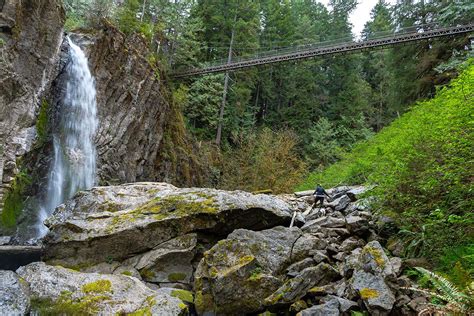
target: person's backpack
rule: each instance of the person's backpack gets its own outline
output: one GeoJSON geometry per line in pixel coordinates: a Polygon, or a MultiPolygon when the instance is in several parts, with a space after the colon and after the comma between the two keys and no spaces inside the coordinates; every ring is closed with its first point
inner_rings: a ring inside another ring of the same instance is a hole
{"type": "Polygon", "coordinates": [[[321,187],[317,187],[316,190],[316,196],[324,196],[324,189],[321,187]]]}

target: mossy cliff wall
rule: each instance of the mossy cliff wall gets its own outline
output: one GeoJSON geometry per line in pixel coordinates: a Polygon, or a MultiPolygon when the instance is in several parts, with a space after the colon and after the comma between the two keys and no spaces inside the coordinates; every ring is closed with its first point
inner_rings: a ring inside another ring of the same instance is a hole
{"type": "Polygon", "coordinates": [[[139,35],[125,35],[105,20],[102,29],[88,34],[74,34],[70,36],[87,51],[90,67],[96,81],[99,126],[96,139],[98,158],[98,174],[101,184],[113,184],[140,181],[165,181],[178,185],[199,185],[199,172],[191,143],[187,137],[182,116],[166,85],[165,74],[160,71],[160,65],[148,57],[150,50],[144,38],[139,35]]]}
{"type": "MultiPolygon", "coordinates": [[[[8,0],[0,2],[0,213],[2,213],[5,201],[15,209],[21,204],[21,198],[17,195],[25,188],[18,188],[24,184],[24,167],[20,165],[25,163],[23,156],[32,150],[35,144],[37,136],[36,121],[39,114],[43,97],[49,89],[59,70],[59,51],[63,35],[63,27],[65,16],[61,0],[38,1],[34,0],[8,0]]],[[[2,229],[0,224],[0,235],[2,229]]]]}

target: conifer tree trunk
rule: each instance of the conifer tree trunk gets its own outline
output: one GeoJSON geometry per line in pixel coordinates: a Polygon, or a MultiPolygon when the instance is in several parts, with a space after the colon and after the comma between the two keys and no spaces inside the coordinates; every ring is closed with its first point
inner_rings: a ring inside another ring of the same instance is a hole
{"type": "Polygon", "coordinates": [[[140,20],[142,23],[144,18],[145,12],[146,0],[143,0],[142,9],[140,20]]]}
{"type": "MultiPolygon", "coordinates": [[[[229,72],[230,71],[226,71],[225,76],[224,87],[222,103],[220,108],[218,124],[216,139],[216,146],[220,146],[222,134],[222,127],[224,114],[224,110],[226,102],[227,94],[228,90],[229,72]]],[[[231,61],[232,57],[232,50],[234,38],[235,30],[236,14],[234,17],[234,21],[232,30],[231,37],[228,54],[228,59],[227,61],[228,65],[231,61]]]]}

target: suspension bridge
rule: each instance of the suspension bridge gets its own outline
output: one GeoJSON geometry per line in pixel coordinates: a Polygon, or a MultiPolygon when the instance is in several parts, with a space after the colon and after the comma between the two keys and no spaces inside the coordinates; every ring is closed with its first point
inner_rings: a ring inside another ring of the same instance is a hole
{"type": "Polygon", "coordinates": [[[321,42],[308,45],[303,45],[265,52],[261,52],[249,57],[241,57],[230,61],[224,60],[220,60],[201,68],[194,68],[176,72],[171,75],[175,78],[180,78],[206,74],[231,71],[261,65],[312,58],[317,56],[330,55],[376,48],[381,48],[395,45],[434,38],[459,35],[469,33],[474,31],[474,23],[469,24],[446,27],[441,27],[426,29],[418,27],[414,30],[412,28],[385,35],[374,37],[367,40],[359,41],[348,40],[344,41],[321,42]]]}

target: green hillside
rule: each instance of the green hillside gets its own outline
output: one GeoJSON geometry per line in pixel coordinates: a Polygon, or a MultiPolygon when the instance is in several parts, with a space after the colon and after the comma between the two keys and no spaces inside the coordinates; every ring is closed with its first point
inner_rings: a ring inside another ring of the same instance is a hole
{"type": "Polygon", "coordinates": [[[407,244],[407,256],[425,256],[441,269],[448,269],[458,262],[457,269],[469,270],[473,273],[474,249],[473,239],[474,207],[473,190],[474,168],[474,64],[472,59],[460,76],[448,86],[438,90],[435,98],[418,103],[409,111],[368,141],[359,144],[341,160],[321,172],[313,172],[298,189],[310,189],[318,182],[328,187],[338,184],[357,184],[364,183],[377,185],[373,192],[380,198],[376,208],[395,217],[402,229],[400,235],[407,244]]]}

